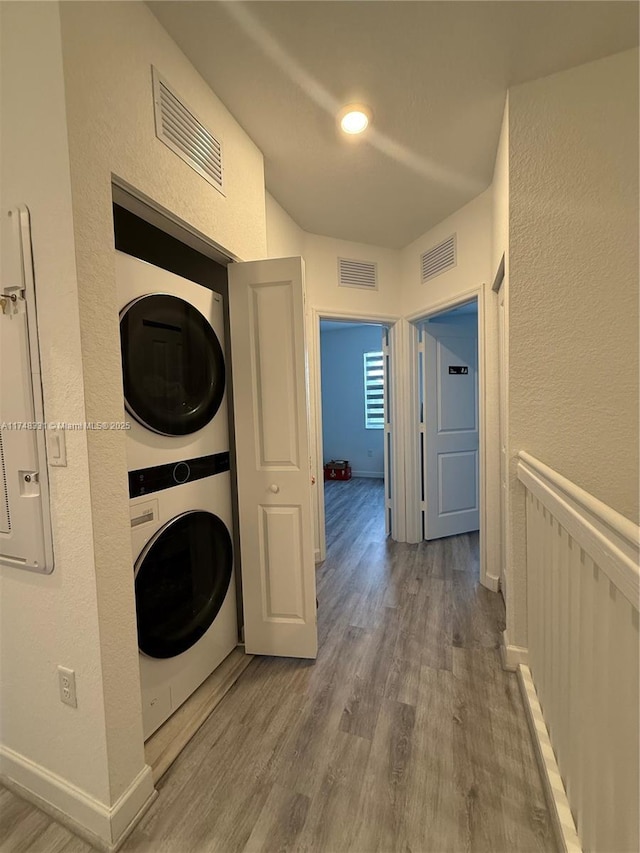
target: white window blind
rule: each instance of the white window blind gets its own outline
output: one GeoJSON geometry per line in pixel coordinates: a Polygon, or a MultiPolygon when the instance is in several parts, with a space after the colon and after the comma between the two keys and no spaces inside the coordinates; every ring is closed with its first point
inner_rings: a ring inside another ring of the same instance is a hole
{"type": "Polygon", "coordinates": [[[363,353],[364,369],[365,415],[365,428],[370,429],[384,429],[384,371],[383,352],[378,352],[367,352],[363,353]]]}

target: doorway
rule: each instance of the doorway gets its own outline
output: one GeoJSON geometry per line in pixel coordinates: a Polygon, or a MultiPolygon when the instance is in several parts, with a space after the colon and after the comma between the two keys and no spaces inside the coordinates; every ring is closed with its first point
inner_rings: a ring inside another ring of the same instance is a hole
{"type": "Polygon", "coordinates": [[[388,373],[386,364],[388,345],[388,329],[380,324],[320,319],[320,358],[324,497],[325,505],[325,526],[328,537],[335,536],[337,527],[341,526],[347,509],[357,506],[361,516],[367,518],[367,526],[385,535],[389,533],[391,525],[391,509],[386,500],[385,475],[389,462],[387,405],[388,373]]]}
{"type": "Polygon", "coordinates": [[[430,317],[419,325],[419,364],[420,424],[421,523],[423,539],[431,540],[478,530],[480,525],[478,350],[478,315],[477,298],[468,302],[430,317]]]}
{"type": "MultiPolygon", "coordinates": [[[[384,482],[384,514],[383,537],[389,536],[400,541],[406,541],[405,469],[403,464],[396,464],[395,460],[403,458],[403,432],[401,402],[398,391],[402,377],[397,373],[404,347],[407,323],[392,315],[366,314],[333,311],[311,308],[308,317],[309,362],[308,369],[310,392],[312,431],[312,463],[314,488],[314,518],[315,562],[319,563],[325,560],[327,547],[324,490],[323,403],[321,368],[321,322],[326,321],[377,327],[382,337],[381,349],[384,354],[385,388],[384,458],[383,478],[384,482]]],[[[365,451],[374,450],[374,455],[365,459],[375,459],[375,446],[365,446],[365,451]]],[[[380,351],[380,336],[375,339],[376,351],[380,351]]],[[[364,372],[364,365],[361,361],[359,370],[364,372]]]]}
{"type": "MultiPolygon", "coordinates": [[[[412,354],[409,400],[416,400],[416,411],[412,416],[407,432],[407,443],[413,454],[413,464],[407,467],[406,485],[407,493],[407,522],[416,536],[409,541],[419,541],[424,538],[423,519],[428,495],[424,492],[423,459],[424,428],[420,409],[424,396],[423,386],[424,346],[421,340],[421,330],[426,322],[457,308],[475,303],[477,314],[477,381],[478,465],[477,481],[479,522],[479,577],[481,585],[496,592],[499,587],[500,511],[498,433],[498,389],[497,385],[498,363],[497,343],[498,337],[498,316],[497,295],[483,284],[442,300],[435,300],[421,311],[406,318],[412,328],[410,347],[412,354]]],[[[454,374],[451,380],[460,378],[454,374]]]]}

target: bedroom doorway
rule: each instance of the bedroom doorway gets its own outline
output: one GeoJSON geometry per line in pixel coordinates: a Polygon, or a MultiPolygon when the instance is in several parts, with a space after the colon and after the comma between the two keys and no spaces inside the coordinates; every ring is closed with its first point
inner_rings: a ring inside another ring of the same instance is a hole
{"type": "Polygon", "coordinates": [[[376,539],[389,533],[390,519],[385,519],[385,471],[387,467],[385,399],[388,381],[385,365],[388,329],[380,324],[320,319],[320,357],[324,502],[326,536],[335,543],[336,538],[368,534],[376,539]]]}
{"type": "Polygon", "coordinates": [[[324,465],[332,460],[349,463],[351,479],[339,479],[344,473],[328,478],[328,485],[335,485],[336,481],[369,488],[382,502],[382,536],[405,541],[404,467],[393,462],[401,452],[398,443],[402,438],[399,407],[394,390],[398,382],[395,372],[403,340],[397,316],[361,315],[311,309],[309,332],[310,379],[312,407],[311,414],[315,436],[313,451],[316,478],[315,504],[316,562],[322,562],[326,555],[324,465]],[[337,415],[347,413],[349,423],[357,425],[358,429],[340,437],[336,427],[337,415]],[[324,335],[325,364],[323,371],[322,340],[324,335]],[[381,365],[383,374],[381,388],[379,372],[381,365]],[[331,353],[331,340],[336,344],[331,353]],[[365,388],[367,373],[369,388],[365,388]],[[350,369],[345,370],[346,358],[350,369]]]}

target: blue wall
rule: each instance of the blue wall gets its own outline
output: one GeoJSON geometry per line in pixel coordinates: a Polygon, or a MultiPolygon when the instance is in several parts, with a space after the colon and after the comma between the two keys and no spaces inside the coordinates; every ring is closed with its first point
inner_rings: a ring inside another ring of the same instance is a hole
{"type": "Polygon", "coordinates": [[[383,453],[384,431],[380,429],[365,429],[363,355],[367,351],[380,351],[382,347],[382,328],[378,326],[343,324],[344,328],[326,330],[321,323],[321,371],[323,427],[323,453],[325,462],[335,459],[349,459],[354,476],[384,477],[383,453]]]}

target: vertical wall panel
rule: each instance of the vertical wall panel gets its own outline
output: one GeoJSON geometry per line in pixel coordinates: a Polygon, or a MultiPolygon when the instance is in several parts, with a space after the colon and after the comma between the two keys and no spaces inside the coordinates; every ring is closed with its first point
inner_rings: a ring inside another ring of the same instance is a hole
{"type": "Polygon", "coordinates": [[[624,535],[617,535],[609,508],[604,507],[602,519],[572,503],[566,492],[556,491],[520,462],[519,477],[526,486],[527,556],[529,629],[529,665],[576,826],[584,849],[598,851],[629,851],[638,849],[639,751],[638,686],[639,657],[638,610],[637,536],[626,520],[619,522],[624,535]]]}

